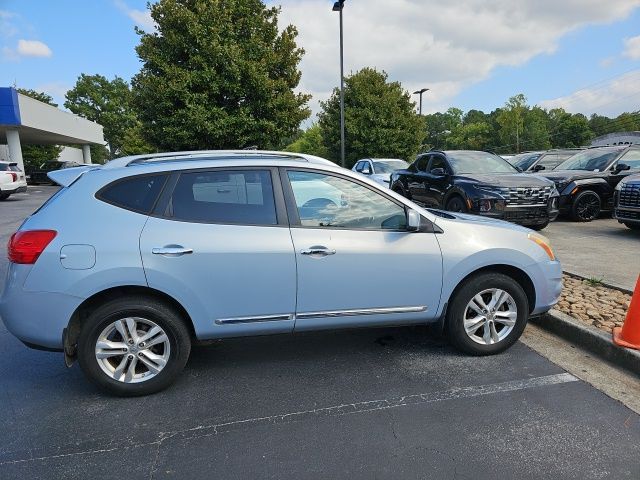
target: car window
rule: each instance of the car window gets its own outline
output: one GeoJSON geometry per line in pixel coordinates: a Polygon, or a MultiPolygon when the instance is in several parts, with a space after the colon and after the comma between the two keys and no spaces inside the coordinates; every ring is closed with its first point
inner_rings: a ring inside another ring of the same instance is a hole
{"type": "Polygon", "coordinates": [[[540,153],[526,153],[524,154],[520,154],[513,157],[508,160],[514,166],[519,168],[524,171],[528,170],[532,165],[541,155],[540,153]]]}
{"type": "Polygon", "coordinates": [[[0,163],[0,171],[9,171],[9,165],[7,164],[0,163]]]}
{"type": "Polygon", "coordinates": [[[557,170],[577,170],[600,171],[604,171],[607,167],[616,157],[620,151],[619,149],[601,149],[586,150],[570,157],[569,159],[558,165],[557,170]]]}
{"type": "Polygon", "coordinates": [[[396,170],[405,169],[408,167],[408,163],[402,160],[385,160],[383,161],[374,161],[373,164],[375,173],[380,174],[392,173],[396,170]]]}
{"type": "Polygon", "coordinates": [[[331,175],[320,173],[297,171],[289,171],[288,175],[294,195],[296,205],[302,226],[324,228],[365,229],[384,229],[397,230],[406,228],[406,216],[404,208],[380,194],[353,181],[331,175]]]}
{"type": "Polygon", "coordinates": [[[445,159],[439,155],[433,155],[431,161],[431,165],[430,163],[429,170],[430,172],[437,168],[445,169],[445,173],[448,169],[447,168],[447,163],[445,159]]]}
{"type": "Polygon", "coordinates": [[[425,155],[420,157],[415,161],[415,167],[417,171],[420,171],[425,172],[427,168],[428,162],[430,156],[429,155],[425,155]]]}
{"type": "Polygon", "coordinates": [[[364,167],[365,163],[364,161],[361,161],[357,163],[356,167],[356,171],[361,173],[364,167]]]}
{"type": "Polygon", "coordinates": [[[618,163],[623,163],[629,165],[633,169],[640,169],[640,149],[636,148],[628,150],[619,160],[618,163]]]}
{"type": "Polygon", "coordinates": [[[261,225],[277,225],[277,218],[271,172],[267,170],[216,170],[212,171],[185,173],[181,174],[173,192],[170,202],[171,217],[178,220],[205,223],[261,225]]]}
{"type": "Polygon", "coordinates": [[[158,174],[156,175],[145,175],[127,178],[123,180],[119,180],[109,185],[98,192],[97,197],[101,200],[119,207],[141,213],[147,214],[151,212],[160,193],[166,181],[167,174],[158,174]]]}
{"type": "Polygon", "coordinates": [[[456,175],[467,174],[504,173],[517,173],[516,168],[502,158],[492,153],[477,151],[447,151],[450,165],[456,175]]]}
{"type": "Polygon", "coordinates": [[[21,172],[21,169],[16,165],[9,165],[9,170],[12,171],[17,172],[21,172]]]}
{"type": "Polygon", "coordinates": [[[569,158],[574,154],[572,153],[558,153],[556,154],[552,154],[546,155],[540,160],[539,165],[545,166],[545,170],[551,170],[569,158]]]}

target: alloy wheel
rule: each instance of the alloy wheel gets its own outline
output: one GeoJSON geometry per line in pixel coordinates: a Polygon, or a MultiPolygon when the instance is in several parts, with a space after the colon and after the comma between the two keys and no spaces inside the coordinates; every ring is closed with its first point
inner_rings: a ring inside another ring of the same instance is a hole
{"type": "Polygon", "coordinates": [[[578,217],[582,220],[588,221],[596,218],[599,213],[600,209],[600,200],[594,195],[586,195],[581,198],[576,206],[576,212],[578,217]]]}
{"type": "Polygon", "coordinates": [[[165,331],[153,321],[138,317],[128,317],[114,321],[105,328],[98,337],[95,347],[95,357],[102,371],[112,379],[125,383],[138,383],[146,381],[158,375],[167,364],[170,358],[170,341],[165,331]]]}
{"type": "Polygon", "coordinates": [[[484,290],[475,295],[467,305],[464,312],[464,328],[467,335],[470,339],[479,344],[486,345],[496,344],[506,338],[511,332],[516,324],[518,313],[516,303],[510,294],[504,290],[496,288],[484,290]]]}

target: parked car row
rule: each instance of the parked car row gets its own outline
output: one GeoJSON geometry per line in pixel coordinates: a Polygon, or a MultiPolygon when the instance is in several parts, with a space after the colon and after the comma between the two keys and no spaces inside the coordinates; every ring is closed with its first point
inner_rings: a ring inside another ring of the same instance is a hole
{"type": "Polygon", "coordinates": [[[421,205],[426,207],[503,219],[538,230],[543,229],[561,214],[575,221],[586,222],[594,220],[603,212],[615,211],[616,218],[632,229],[640,218],[640,212],[635,210],[635,193],[627,195],[627,191],[635,192],[635,181],[625,182],[624,195],[615,195],[617,187],[623,179],[640,173],[640,146],[631,145],[576,149],[551,150],[546,152],[532,152],[514,156],[509,162],[491,153],[476,151],[432,151],[419,155],[410,166],[376,177],[374,164],[383,162],[387,170],[396,166],[402,160],[364,159],[356,163],[353,170],[385,184],[389,175],[389,188],[421,205]],[[621,208],[617,207],[619,201],[632,203],[621,208]]]}
{"type": "Polygon", "coordinates": [[[34,185],[39,184],[56,184],[48,178],[48,173],[53,171],[80,166],[83,164],[72,161],[65,161],[53,160],[45,162],[37,169],[27,171],[28,179],[29,183],[34,185]]]}

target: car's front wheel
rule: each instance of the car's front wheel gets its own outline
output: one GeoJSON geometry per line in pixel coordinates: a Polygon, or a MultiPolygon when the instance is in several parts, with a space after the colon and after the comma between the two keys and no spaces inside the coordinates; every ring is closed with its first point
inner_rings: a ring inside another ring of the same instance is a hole
{"type": "Polygon", "coordinates": [[[536,231],[540,231],[544,229],[548,226],[550,222],[548,221],[545,222],[541,224],[533,225],[532,225],[528,227],[536,231]]]}
{"type": "Polygon", "coordinates": [[[510,347],[520,337],[527,323],[529,312],[529,303],[523,288],[512,278],[500,273],[481,273],[466,280],[457,290],[450,301],[447,313],[447,331],[451,343],[460,350],[473,355],[489,355],[499,353],[510,347]]]}
{"type": "Polygon", "coordinates": [[[468,209],[463,198],[459,195],[455,195],[449,199],[444,207],[448,211],[464,213],[468,212],[468,209]]]}
{"type": "Polygon", "coordinates": [[[599,216],[601,209],[601,198],[596,192],[589,190],[585,190],[577,195],[574,200],[571,212],[572,220],[580,222],[589,222],[595,219],[599,216]]]}
{"type": "Polygon", "coordinates": [[[125,396],[145,395],[157,392],[169,386],[183,369],[188,359],[191,345],[190,335],[181,315],[168,305],[156,299],[144,297],[127,297],[109,301],[91,312],[83,326],[78,339],[78,361],[83,371],[90,380],[103,390],[116,395],[125,396]]]}
{"type": "Polygon", "coordinates": [[[5,199],[9,198],[10,194],[11,193],[0,193],[0,201],[7,200],[5,199]]]}

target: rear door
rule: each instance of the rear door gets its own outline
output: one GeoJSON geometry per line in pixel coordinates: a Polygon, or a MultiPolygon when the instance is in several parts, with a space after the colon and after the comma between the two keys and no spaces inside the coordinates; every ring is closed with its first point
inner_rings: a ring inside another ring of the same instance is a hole
{"type": "Polygon", "coordinates": [[[215,338],[231,336],[291,332],[294,324],[296,277],[295,257],[277,171],[269,168],[228,168],[182,172],[173,176],[156,209],[156,215],[149,218],[140,237],[140,250],[149,286],[176,298],[191,313],[199,338],[215,338]]]}
{"type": "Polygon", "coordinates": [[[412,200],[424,205],[427,201],[428,180],[426,176],[427,167],[430,159],[430,155],[423,155],[418,157],[414,163],[410,167],[411,174],[407,180],[409,192],[412,200]]]}
{"type": "Polygon", "coordinates": [[[353,179],[335,174],[310,170],[288,169],[282,173],[291,225],[291,234],[295,247],[298,272],[298,288],[295,330],[385,324],[423,322],[437,312],[442,282],[442,265],[441,252],[434,233],[429,231],[407,232],[405,207],[394,199],[353,179]]]}
{"type": "Polygon", "coordinates": [[[427,168],[428,172],[425,175],[425,182],[426,186],[425,191],[424,203],[427,207],[436,208],[444,208],[444,197],[450,182],[450,169],[444,156],[439,154],[432,154],[427,168]],[[441,169],[444,173],[440,173],[441,169]]]}

